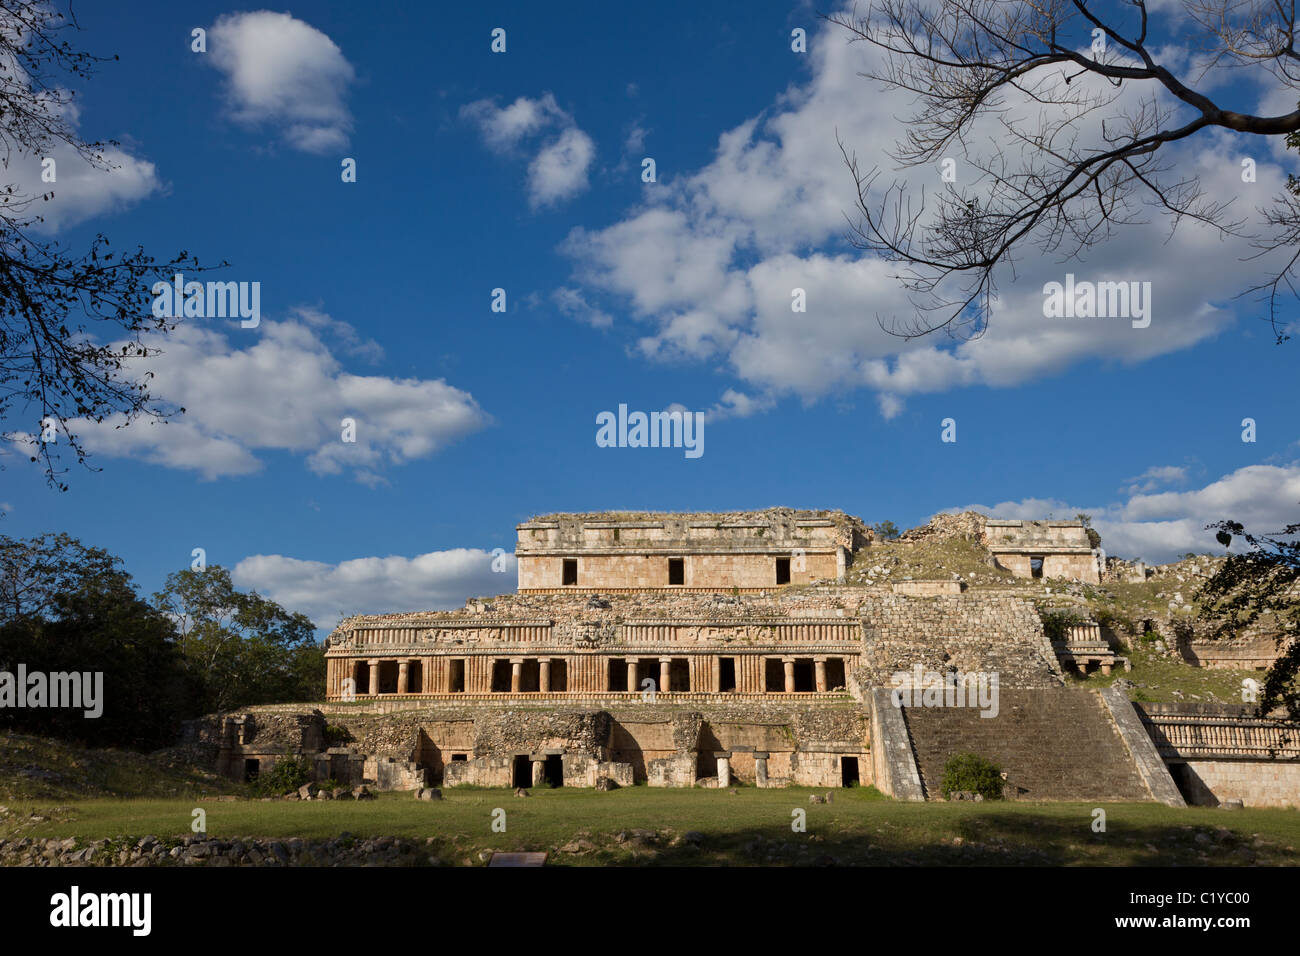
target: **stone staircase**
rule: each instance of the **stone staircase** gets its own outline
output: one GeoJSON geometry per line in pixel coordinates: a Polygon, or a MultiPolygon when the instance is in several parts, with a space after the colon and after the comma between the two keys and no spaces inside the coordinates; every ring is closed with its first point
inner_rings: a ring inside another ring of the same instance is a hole
{"type": "Polygon", "coordinates": [[[1018,792],[1008,788],[1007,796],[1030,800],[1147,801],[1153,799],[1129,751],[1099,697],[1091,691],[1063,688],[1001,688],[998,716],[984,719],[977,708],[904,707],[904,717],[927,800],[940,800],[944,763],[953,755],[967,751],[990,759],[999,765],[1018,792]]]}

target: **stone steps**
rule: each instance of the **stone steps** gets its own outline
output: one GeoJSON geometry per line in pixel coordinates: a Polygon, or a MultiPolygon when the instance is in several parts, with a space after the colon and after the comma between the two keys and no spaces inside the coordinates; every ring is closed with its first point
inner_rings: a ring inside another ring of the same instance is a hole
{"type": "Polygon", "coordinates": [[[1001,688],[998,717],[982,718],[977,708],[905,707],[904,716],[927,799],[940,799],[944,763],[955,754],[969,752],[995,761],[1008,776],[1009,782],[1020,789],[1019,798],[1033,800],[1152,800],[1129,752],[1099,698],[1093,692],[1069,688],[1024,689],[1001,688]]]}

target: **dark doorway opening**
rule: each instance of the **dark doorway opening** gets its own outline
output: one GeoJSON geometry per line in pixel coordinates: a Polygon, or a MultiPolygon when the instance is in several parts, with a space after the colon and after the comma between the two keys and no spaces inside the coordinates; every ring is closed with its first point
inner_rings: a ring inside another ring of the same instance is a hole
{"type": "Polygon", "coordinates": [[[467,754],[463,753],[456,753],[451,755],[451,759],[453,762],[458,761],[467,761],[467,754]]]}
{"type": "Polygon", "coordinates": [[[1031,577],[1036,578],[1043,578],[1043,572],[1044,558],[1041,556],[1031,556],[1030,561],[1031,577]]]}
{"type": "Polygon", "coordinates": [[[544,766],[544,776],[547,784],[553,788],[563,787],[563,766],[562,755],[547,755],[544,766]]]}
{"type": "Polygon", "coordinates": [[[608,689],[612,692],[625,692],[629,690],[627,683],[627,663],[625,659],[613,658],[608,661],[608,689]]]}
{"type": "Polygon", "coordinates": [[[652,690],[657,692],[662,689],[659,687],[660,665],[657,658],[638,660],[636,671],[636,686],[634,690],[641,692],[652,690]],[[646,684],[647,680],[652,681],[652,684],[646,684]]]}
{"type": "Polygon", "coordinates": [[[567,586],[576,586],[578,582],[578,578],[577,559],[563,559],[562,580],[562,585],[567,586]]]}
{"type": "Polygon", "coordinates": [[[725,657],[720,659],[719,668],[719,686],[718,690],[721,692],[734,692],[736,689],[736,662],[734,658],[729,658],[725,657]]]}
{"type": "Polygon", "coordinates": [[[673,658],[670,664],[669,680],[668,689],[674,692],[687,692],[691,690],[689,661],[684,658],[673,658]]]}
{"type": "Polygon", "coordinates": [[[825,663],[826,690],[845,689],[846,683],[844,661],[840,658],[828,658],[825,663]]]}
{"type": "Polygon", "coordinates": [[[526,788],[531,787],[531,762],[528,755],[516,755],[513,762],[512,785],[517,788],[526,788]]]}
{"type": "Polygon", "coordinates": [[[398,692],[398,682],[399,666],[396,661],[385,661],[380,663],[379,672],[379,681],[378,694],[393,694],[398,692]]]}
{"type": "Polygon", "coordinates": [[[668,583],[671,585],[684,585],[684,559],[680,558],[670,558],[668,561],[668,583]]]}
{"type": "Polygon", "coordinates": [[[815,692],[815,667],[813,659],[796,659],[794,663],[794,691],[800,693],[815,692]]]}
{"type": "Polygon", "coordinates": [[[260,771],[260,760],[256,759],[245,759],[244,764],[244,781],[249,782],[257,779],[260,771]]]}
{"type": "Polygon", "coordinates": [[[463,659],[452,659],[450,663],[449,686],[449,691],[455,693],[463,693],[465,690],[465,677],[466,661],[463,659]]]}
{"type": "Polygon", "coordinates": [[[764,666],[765,692],[781,692],[785,691],[783,662],[777,658],[764,658],[764,666]]]}
{"type": "Polygon", "coordinates": [[[523,692],[538,692],[540,688],[540,663],[536,658],[524,660],[521,665],[521,670],[519,690],[523,692]]]}
{"type": "Polygon", "coordinates": [[[552,658],[550,665],[549,687],[551,692],[562,692],[567,691],[567,662],[562,659],[558,659],[552,658]]]}
{"type": "Polygon", "coordinates": [[[776,558],[776,585],[782,585],[790,583],[790,558],[776,558]]]}
{"type": "Polygon", "coordinates": [[[355,694],[360,695],[367,695],[371,693],[369,683],[370,668],[367,662],[360,662],[355,665],[353,673],[355,694]]]}
{"type": "Polygon", "coordinates": [[[856,786],[860,783],[858,759],[855,757],[849,757],[845,756],[841,758],[841,772],[842,786],[847,787],[856,786]]]}
{"type": "Polygon", "coordinates": [[[507,659],[498,659],[493,661],[491,688],[492,693],[508,693],[511,689],[511,681],[512,669],[511,662],[507,659]]]}
{"type": "Polygon", "coordinates": [[[423,693],[424,689],[423,676],[423,664],[419,661],[413,661],[408,664],[408,686],[402,689],[406,692],[416,694],[423,693]]]}

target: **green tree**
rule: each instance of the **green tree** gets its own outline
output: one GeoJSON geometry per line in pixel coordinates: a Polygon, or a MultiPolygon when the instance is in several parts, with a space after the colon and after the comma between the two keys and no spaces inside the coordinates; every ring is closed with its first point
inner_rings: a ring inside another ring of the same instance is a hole
{"type": "Polygon", "coordinates": [[[0,725],[92,745],[152,749],[175,742],[181,720],[197,715],[202,693],[177,650],[173,623],[139,598],[129,575],[120,568],[121,560],[61,533],[20,540],[0,535],[0,670],[16,673],[19,663],[29,672],[102,674],[101,715],[88,719],[84,708],[0,708],[0,725]]]}
{"type": "Polygon", "coordinates": [[[288,612],[277,603],[254,593],[236,591],[227,568],[214,564],[201,571],[187,569],[170,574],[162,591],[154,594],[153,605],[177,624],[179,649],[206,687],[205,710],[225,710],[235,707],[267,703],[314,700],[323,694],[325,675],[323,647],[315,642],[315,627],[306,615],[288,612]]]}
{"type": "Polygon", "coordinates": [[[872,529],[878,539],[885,540],[892,540],[897,539],[900,535],[900,531],[892,521],[886,520],[873,525],[872,529]]]}
{"type": "Polygon", "coordinates": [[[1075,518],[1082,523],[1086,531],[1090,544],[1091,548],[1096,549],[1100,547],[1101,543],[1101,535],[1091,526],[1092,519],[1090,515],[1081,512],[1076,514],[1075,518]]]}
{"type": "Polygon", "coordinates": [[[1242,539],[1249,549],[1240,554],[1229,554],[1213,576],[1198,590],[1199,618],[1211,624],[1214,638],[1232,638],[1253,627],[1265,629],[1274,635],[1281,654],[1265,674],[1258,712],[1264,714],[1279,706],[1285,707],[1290,717],[1300,720],[1300,523],[1289,524],[1279,532],[1251,534],[1239,522],[1227,520],[1208,526],[1217,530],[1216,538],[1226,549],[1236,536],[1242,539]]]}

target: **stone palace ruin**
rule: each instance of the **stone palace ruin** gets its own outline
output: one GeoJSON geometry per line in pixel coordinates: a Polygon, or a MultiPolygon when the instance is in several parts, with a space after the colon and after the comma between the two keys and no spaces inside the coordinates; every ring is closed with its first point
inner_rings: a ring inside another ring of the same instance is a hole
{"type": "MultiPolygon", "coordinates": [[[[1245,717],[1224,717],[1218,748],[1197,750],[1168,728],[1216,723],[1202,712],[1188,725],[1166,711],[1149,716],[1119,692],[1066,688],[1062,666],[1082,671],[1122,664],[1094,622],[1051,641],[1033,601],[1013,586],[1021,577],[1050,585],[1098,583],[1105,566],[1080,522],[999,521],[968,513],[956,522],[991,573],[893,580],[866,571],[878,547],[871,529],[844,512],[773,509],[758,512],[552,514],[517,526],[518,592],[468,601],[463,610],[358,616],[343,620],[327,639],[327,679],[323,704],[254,708],[193,723],[189,741],[206,749],[221,773],[251,777],[290,753],[311,757],[319,778],[391,789],[468,785],[497,786],[833,787],[870,784],[900,799],[934,799],[946,757],[966,749],[998,760],[1007,772],[1009,795],[1029,799],[1157,800],[1180,806],[1185,792],[1212,793],[1215,785],[1196,776],[1196,761],[1233,760],[1233,740],[1255,734],[1245,717]],[[971,708],[899,706],[892,690],[911,673],[926,673],[950,684],[964,675],[994,675],[1001,703],[992,719],[971,708]]],[[[1263,786],[1251,800],[1269,803],[1276,789],[1263,786]]],[[[1278,785],[1295,791],[1300,774],[1278,785]]]]}

